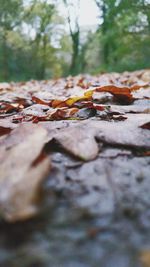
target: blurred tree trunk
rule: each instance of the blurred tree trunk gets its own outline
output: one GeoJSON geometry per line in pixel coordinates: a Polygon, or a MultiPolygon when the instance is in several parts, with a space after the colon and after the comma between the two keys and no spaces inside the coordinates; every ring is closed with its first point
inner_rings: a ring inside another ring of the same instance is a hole
{"type": "Polygon", "coordinates": [[[45,79],[46,71],[47,56],[47,36],[45,35],[43,36],[43,40],[42,55],[42,61],[40,75],[40,79],[45,79]]]}
{"type": "Polygon", "coordinates": [[[80,65],[80,72],[82,72],[82,74],[85,70],[87,62],[86,61],[86,53],[88,49],[89,45],[92,41],[93,39],[93,35],[90,34],[92,33],[89,33],[87,39],[85,43],[83,44],[82,45],[80,53],[80,63],[79,61],[80,65]]]}
{"type": "MultiPolygon", "coordinates": [[[[104,1],[102,5],[103,20],[102,29],[102,33],[104,37],[105,39],[105,37],[107,34],[107,33],[109,26],[107,20],[106,7],[104,1]]],[[[103,61],[105,65],[106,63],[106,66],[109,62],[109,57],[110,47],[110,43],[107,39],[104,41],[103,48],[103,61]]]]}
{"type": "Polygon", "coordinates": [[[8,62],[8,55],[7,40],[7,32],[5,31],[3,35],[3,52],[2,63],[3,67],[2,72],[2,77],[4,81],[8,81],[7,80],[9,77],[8,62]]]}
{"type": "MultiPolygon", "coordinates": [[[[63,0],[64,3],[67,9],[68,14],[67,18],[70,32],[70,34],[72,42],[72,56],[70,68],[70,74],[75,75],[79,72],[79,68],[80,52],[79,45],[80,47],[80,29],[79,25],[78,16],[75,17],[75,22],[74,20],[75,26],[74,30],[73,31],[72,26],[71,19],[72,21],[71,15],[68,8],[69,6],[69,4],[67,0],[63,0]]],[[[78,0],[78,7],[80,2],[79,0],[78,0]]]]}
{"type": "Polygon", "coordinates": [[[72,57],[70,69],[70,73],[73,75],[76,75],[78,73],[79,65],[79,34],[80,34],[79,30],[71,34],[72,40],[72,49],[73,47],[72,57]]]}

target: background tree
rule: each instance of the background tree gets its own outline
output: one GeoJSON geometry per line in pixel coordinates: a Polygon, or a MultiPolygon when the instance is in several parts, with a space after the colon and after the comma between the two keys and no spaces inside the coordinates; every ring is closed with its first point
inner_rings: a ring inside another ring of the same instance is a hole
{"type": "Polygon", "coordinates": [[[19,80],[55,78],[68,75],[68,74],[75,75],[79,73],[98,73],[102,71],[117,71],[132,70],[150,67],[149,59],[150,57],[150,0],[134,0],[130,1],[122,0],[91,0],[97,5],[99,12],[99,24],[92,28],[81,27],[79,13],[81,0],[6,0],[8,1],[0,0],[0,81],[19,80]],[[63,3],[67,16],[61,13],[58,5],[63,3]]]}
{"type": "Polygon", "coordinates": [[[9,76],[9,70],[10,66],[9,57],[8,57],[11,52],[10,50],[11,50],[9,46],[8,39],[11,32],[16,30],[16,28],[20,22],[22,7],[22,1],[20,0],[13,0],[15,1],[8,0],[6,1],[0,0],[0,42],[1,44],[0,51],[1,49],[0,58],[2,73],[2,75],[5,80],[7,80],[9,76]]]}
{"type": "Polygon", "coordinates": [[[72,56],[70,68],[70,73],[74,75],[78,73],[79,69],[79,63],[80,45],[80,34],[79,19],[79,15],[77,11],[77,10],[79,11],[80,4],[80,0],[75,1],[63,0],[64,3],[67,10],[67,19],[69,27],[70,35],[72,42],[72,56]],[[74,4],[76,4],[76,8],[75,6],[74,4]]]}
{"type": "Polygon", "coordinates": [[[147,1],[134,0],[130,2],[124,0],[120,1],[114,0],[96,0],[96,3],[99,8],[100,20],[100,25],[98,30],[100,33],[100,45],[102,46],[103,62],[103,68],[107,70],[118,70],[120,71],[124,69],[135,69],[139,65],[143,67],[149,66],[146,53],[142,48],[147,47],[147,53],[150,54],[149,48],[147,44],[150,40],[148,30],[150,9],[149,8],[149,2],[147,1]]]}
{"type": "Polygon", "coordinates": [[[31,44],[33,48],[32,58],[32,62],[37,63],[38,68],[37,66],[35,69],[35,76],[39,77],[39,79],[44,79],[46,74],[46,69],[50,61],[50,55],[54,53],[53,49],[50,44],[51,42],[51,35],[52,17],[55,11],[55,9],[54,5],[50,4],[46,0],[41,2],[37,1],[28,6],[26,13],[29,14],[26,18],[26,22],[28,27],[32,30],[31,40],[31,44]],[[30,9],[32,9],[32,12],[29,12],[30,9]]]}

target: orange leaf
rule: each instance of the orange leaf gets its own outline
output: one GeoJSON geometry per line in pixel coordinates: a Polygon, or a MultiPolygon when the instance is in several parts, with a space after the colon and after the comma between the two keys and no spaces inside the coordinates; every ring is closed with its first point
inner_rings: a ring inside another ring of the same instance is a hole
{"type": "Polygon", "coordinates": [[[96,91],[101,92],[108,92],[115,96],[118,100],[124,101],[130,103],[134,100],[132,95],[131,93],[131,89],[128,87],[120,87],[113,85],[106,85],[108,86],[98,87],[97,86],[96,91]]]}

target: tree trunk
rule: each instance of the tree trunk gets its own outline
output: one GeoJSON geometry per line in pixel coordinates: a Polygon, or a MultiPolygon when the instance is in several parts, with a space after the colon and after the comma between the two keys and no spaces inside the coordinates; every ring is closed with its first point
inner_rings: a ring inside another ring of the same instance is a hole
{"type": "Polygon", "coordinates": [[[70,73],[73,75],[76,75],[78,73],[79,67],[79,31],[78,31],[72,34],[73,49],[72,58],[70,69],[70,73]]]}
{"type": "Polygon", "coordinates": [[[44,35],[43,40],[43,48],[42,59],[42,63],[40,73],[40,79],[45,79],[46,69],[46,53],[47,43],[47,39],[46,35],[44,35]]]}
{"type": "Polygon", "coordinates": [[[8,62],[8,56],[7,41],[7,33],[5,32],[3,36],[3,56],[2,65],[3,69],[2,72],[2,76],[3,80],[7,81],[9,77],[8,62]]]}
{"type": "MultiPolygon", "coordinates": [[[[106,63],[106,66],[109,62],[109,59],[110,45],[108,40],[107,39],[104,41],[103,48],[103,61],[105,65],[106,63]]],[[[102,27],[102,32],[104,37],[104,39],[107,34],[108,26],[109,28],[106,16],[106,8],[104,3],[102,7],[103,15],[103,22],[104,20],[102,27]]]]}

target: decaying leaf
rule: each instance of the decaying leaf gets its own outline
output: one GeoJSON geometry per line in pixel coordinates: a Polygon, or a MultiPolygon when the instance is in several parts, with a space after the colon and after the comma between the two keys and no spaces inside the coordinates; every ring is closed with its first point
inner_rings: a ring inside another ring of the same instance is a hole
{"type": "Polygon", "coordinates": [[[150,122],[148,122],[140,126],[143,130],[144,129],[150,130],[150,122]]]}
{"type": "Polygon", "coordinates": [[[0,126],[0,136],[6,135],[6,134],[10,133],[12,129],[8,127],[0,126]]]}
{"type": "Polygon", "coordinates": [[[41,183],[48,173],[50,169],[49,159],[47,158],[42,159],[36,166],[31,164],[39,157],[41,152],[47,135],[47,131],[39,126],[31,125],[24,125],[15,130],[17,134],[24,129],[26,133],[25,138],[20,142],[8,150],[1,150],[3,153],[3,157],[0,164],[0,170],[1,168],[0,177],[0,213],[3,218],[9,221],[13,221],[22,220],[29,218],[35,214],[38,209],[37,205],[40,197],[40,189],[41,183]]]}

